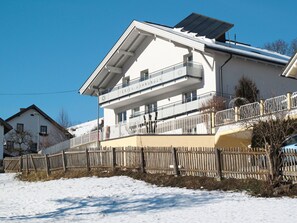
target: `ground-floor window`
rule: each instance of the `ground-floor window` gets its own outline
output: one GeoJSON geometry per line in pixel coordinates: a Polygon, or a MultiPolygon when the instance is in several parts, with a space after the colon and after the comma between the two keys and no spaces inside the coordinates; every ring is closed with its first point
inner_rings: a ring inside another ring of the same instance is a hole
{"type": "Polygon", "coordinates": [[[183,94],[183,103],[185,103],[197,100],[197,91],[195,90],[193,91],[187,92],[183,94]]]}

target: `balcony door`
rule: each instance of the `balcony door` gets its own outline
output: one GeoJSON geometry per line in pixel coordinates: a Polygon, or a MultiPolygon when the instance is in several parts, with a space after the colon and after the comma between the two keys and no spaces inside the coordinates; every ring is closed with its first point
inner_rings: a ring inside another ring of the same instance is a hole
{"type": "Polygon", "coordinates": [[[187,75],[192,75],[193,73],[193,57],[192,53],[188,54],[187,54],[183,56],[183,62],[184,66],[186,66],[187,71],[187,75]]]}

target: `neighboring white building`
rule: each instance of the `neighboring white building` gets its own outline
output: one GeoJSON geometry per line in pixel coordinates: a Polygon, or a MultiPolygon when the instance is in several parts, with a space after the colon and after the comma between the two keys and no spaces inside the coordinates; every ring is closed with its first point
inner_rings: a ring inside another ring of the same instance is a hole
{"type": "MultiPolygon", "coordinates": [[[[216,95],[231,98],[239,79],[244,76],[253,80],[259,89],[260,98],[266,98],[283,94],[292,91],[296,91],[296,81],[280,76],[290,57],[284,55],[232,41],[226,41],[226,34],[234,25],[194,13],[173,27],[146,22],[133,21],[95,70],[82,86],[80,90],[80,94],[98,97],[100,105],[104,110],[105,127],[110,126],[102,136],[109,139],[111,132],[119,132],[115,136],[123,136],[122,131],[133,132],[133,126],[145,123],[144,114],[151,114],[153,119],[168,121],[187,116],[198,114],[207,101],[216,95]],[[121,129],[122,123],[128,123],[128,127],[121,129]]],[[[186,130],[197,132],[196,127],[192,130],[186,130]]],[[[146,121],[150,117],[146,115],[146,121]]]]}
{"type": "Polygon", "coordinates": [[[38,151],[42,149],[66,140],[70,138],[72,135],[55,121],[51,118],[39,108],[34,104],[26,108],[20,109],[20,111],[14,115],[5,120],[10,124],[14,129],[5,134],[6,143],[7,151],[13,151],[18,145],[12,142],[10,135],[13,131],[22,132],[27,132],[31,134],[32,138],[32,142],[30,143],[31,151],[38,151]]]}
{"type": "Polygon", "coordinates": [[[283,73],[282,75],[286,77],[293,78],[297,79],[297,52],[290,60],[285,68],[283,73]]]}
{"type": "Polygon", "coordinates": [[[9,124],[2,119],[0,117],[0,167],[3,159],[4,149],[3,151],[4,140],[4,136],[7,132],[11,130],[12,128],[9,124]]]}

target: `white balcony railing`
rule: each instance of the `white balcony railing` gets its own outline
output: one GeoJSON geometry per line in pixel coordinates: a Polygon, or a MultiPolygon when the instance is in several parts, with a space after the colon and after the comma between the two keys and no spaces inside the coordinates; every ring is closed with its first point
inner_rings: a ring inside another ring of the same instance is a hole
{"type": "Polygon", "coordinates": [[[210,116],[209,112],[204,114],[201,114],[193,116],[173,120],[161,121],[162,120],[153,121],[155,120],[149,121],[148,118],[145,124],[144,121],[138,122],[132,122],[122,123],[112,126],[108,126],[104,127],[101,137],[101,140],[113,139],[137,134],[210,134],[211,131],[210,116]]]}
{"type": "Polygon", "coordinates": [[[119,85],[105,91],[99,97],[100,103],[104,103],[110,101],[138,92],[148,89],[150,89],[156,86],[179,79],[186,76],[197,78],[195,79],[200,82],[203,74],[203,69],[202,65],[191,62],[187,63],[180,63],[149,74],[148,79],[144,80],[139,78],[137,79],[131,80],[127,86],[119,85]]]}

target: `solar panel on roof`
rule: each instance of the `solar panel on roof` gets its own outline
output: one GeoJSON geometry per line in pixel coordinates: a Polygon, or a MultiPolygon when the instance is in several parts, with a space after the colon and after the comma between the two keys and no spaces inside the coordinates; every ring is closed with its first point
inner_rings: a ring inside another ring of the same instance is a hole
{"type": "Polygon", "coordinates": [[[234,25],[229,23],[212,18],[202,15],[194,13],[193,13],[174,26],[176,28],[182,28],[182,31],[192,32],[193,33],[197,33],[196,37],[197,36],[205,36],[208,38],[212,39],[216,39],[220,37],[233,27],[234,25]]]}

